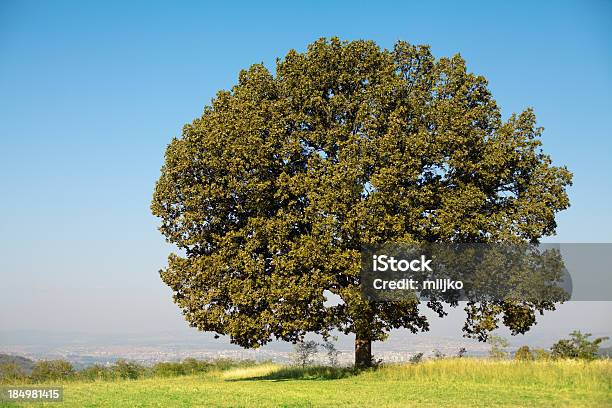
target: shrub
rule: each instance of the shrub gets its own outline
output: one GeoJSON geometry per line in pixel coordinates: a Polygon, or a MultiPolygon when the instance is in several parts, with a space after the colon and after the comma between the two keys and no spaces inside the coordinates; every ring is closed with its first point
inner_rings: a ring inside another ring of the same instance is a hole
{"type": "Polygon", "coordinates": [[[88,380],[92,381],[99,380],[107,380],[113,378],[113,374],[109,368],[103,366],[98,364],[93,365],[83,369],[78,372],[78,377],[84,380],[88,380]]]}
{"type": "Polygon", "coordinates": [[[186,374],[193,374],[210,371],[210,370],[213,365],[209,362],[205,361],[201,361],[194,358],[186,358],[182,363],[184,370],[186,374]]]}
{"type": "Polygon", "coordinates": [[[462,359],[467,352],[467,351],[465,347],[461,347],[458,351],[457,353],[457,357],[462,359]]]}
{"type": "Polygon", "coordinates": [[[413,355],[409,358],[409,362],[413,364],[416,364],[421,362],[423,358],[424,353],[420,352],[413,355]]]}
{"type": "Polygon", "coordinates": [[[63,360],[43,360],[36,363],[31,374],[32,380],[40,382],[49,381],[66,380],[74,375],[74,370],[72,365],[70,362],[63,360]]]}
{"type": "Polygon", "coordinates": [[[362,370],[351,367],[330,367],[313,365],[305,368],[293,366],[283,366],[278,369],[273,371],[261,378],[269,380],[305,379],[312,380],[325,380],[347,378],[357,374],[362,370]]]}
{"type": "Polygon", "coordinates": [[[380,368],[383,364],[383,359],[381,358],[377,358],[374,356],[372,356],[370,366],[370,368],[375,369],[376,369],[380,368]]]}
{"type": "Polygon", "coordinates": [[[544,361],[550,360],[551,358],[551,354],[547,351],[543,349],[534,349],[533,352],[533,356],[535,360],[544,361]]]}
{"type": "Polygon", "coordinates": [[[494,335],[490,335],[487,341],[491,346],[489,353],[490,358],[495,359],[502,359],[507,358],[508,354],[506,349],[509,345],[508,340],[500,336],[494,335]]]}
{"type": "Polygon", "coordinates": [[[584,334],[579,331],[573,331],[570,335],[570,339],[563,339],[554,344],[551,348],[553,358],[575,358],[587,360],[591,360],[596,359],[600,343],[608,339],[608,337],[602,337],[589,341],[588,339],[591,335],[591,333],[586,333],[584,334]]]}
{"type": "Polygon", "coordinates": [[[161,362],[153,365],[153,374],[157,376],[167,377],[176,376],[181,376],[186,374],[185,366],[180,362],[161,362]]]}
{"type": "MultiPolygon", "coordinates": [[[[214,361],[207,366],[211,369],[215,369],[223,371],[228,370],[234,368],[238,368],[251,367],[257,364],[257,362],[253,360],[240,360],[238,361],[227,358],[221,358],[214,361]]],[[[200,362],[200,363],[208,364],[204,362],[200,362]]]]}
{"type": "Polygon", "coordinates": [[[534,359],[534,357],[529,347],[525,345],[526,346],[521,346],[515,353],[515,359],[517,360],[526,361],[530,361],[534,359]]]}
{"type": "Polygon", "coordinates": [[[18,381],[26,379],[26,374],[22,367],[21,367],[16,363],[10,362],[0,364],[0,381],[5,382],[18,381]]]}
{"type": "Polygon", "coordinates": [[[111,367],[114,377],[124,379],[137,379],[140,377],[144,376],[145,368],[141,365],[137,363],[124,360],[119,360],[111,367]]]}
{"type": "Polygon", "coordinates": [[[326,355],[328,359],[329,365],[333,367],[337,367],[339,363],[339,361],[338,357],[340,353],[332,342],[326,340],[322,345],[322,346],[326,353],[326,355]]]}
{"type": "Polygon", "coordinates": [[[433,350],[433,357],[436,359],[442,359],[446,357],[446,355],[439,350],[438,349],[434,349],[436,350],[433,350]]]}
{"type": "Polygon", "coordinates": [[[299,342],[295,345],[294,350],[293,359],[297,365],[304,367],[308,365],[312,364],[314,355],[318,352],[318,343],[314,341],[310,340],[305,342],[299,342]]]}

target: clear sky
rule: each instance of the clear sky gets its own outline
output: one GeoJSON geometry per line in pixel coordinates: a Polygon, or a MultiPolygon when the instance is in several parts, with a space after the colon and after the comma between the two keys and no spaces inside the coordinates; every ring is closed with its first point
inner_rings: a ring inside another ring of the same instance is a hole
{"type": "MultiPolygon", "coordinates": [[[[259,61],[270,67],[290,49],[304,50],[307,44],[322,36],[338,36],[344,39],[372,39],[387,49],[398,39],[431,45],[436,57],[462,53],[471,71],[485,76],[505,116],[532,105],[544,130],[544,147],[557,164],[566,164],[575,175],[570,194],[572,207],[558,216],[558,235],[549,242],[612,242],[610,155],[612,150],[612,1],[415,2],[304,2],[234,3],[218,2],[0,1],[0,262],[0,329],[24,329],[110,331],[185,327],[157,273],[172,248],[164,242],[148,207],[167,143],[208,104],[216,92],[234,85],[239,70],[259,61]]],[[[600,331],[610,327],[610,306],[605,313],[575,321],[600,331]]]]}

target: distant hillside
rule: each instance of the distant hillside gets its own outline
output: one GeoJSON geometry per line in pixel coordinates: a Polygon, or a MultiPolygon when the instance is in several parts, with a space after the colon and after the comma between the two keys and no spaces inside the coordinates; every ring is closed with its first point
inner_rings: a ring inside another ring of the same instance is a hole
{"type": "Polygon", "coordinates": [[[34,361],[24,357],[5,354],[0,353],[0,365],[8,363],[15,363],[28,375],[30,374],[35,364],[34,361]]]}

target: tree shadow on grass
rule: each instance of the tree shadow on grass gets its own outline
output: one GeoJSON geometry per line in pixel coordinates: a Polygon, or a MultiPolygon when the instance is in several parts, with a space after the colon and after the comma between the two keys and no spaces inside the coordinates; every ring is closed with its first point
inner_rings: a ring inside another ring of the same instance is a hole
{"type": "Polygon", "coordinates": [[[267,374],[258,376],[225,380],[228,381],[259,381],[263,380],[272,381],[307,380],[334,380],[352,377],[359,374],[361,370],[357,370],[351,367],[338,367],[316,366],[301,367],[295,366],[288,367],[283,367],[267,374]]]}

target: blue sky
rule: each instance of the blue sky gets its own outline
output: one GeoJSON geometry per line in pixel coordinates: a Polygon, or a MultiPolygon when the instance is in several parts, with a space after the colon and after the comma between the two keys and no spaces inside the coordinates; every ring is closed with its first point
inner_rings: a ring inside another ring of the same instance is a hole
{"type": "MultiPolygon", "coordinates": [[[[567,165],[574,174],[574,187],[570,189],[571,209],[559,215],[556,242],[612,242],[610,155],[612,148],[612,3],[603,1],[481,2],[304,2],[295,6],[282,2],[225,4],[221,2],[38,2],[6,0],[0,3],[0,185],[2,221],[0,225],[0,328],[38,328],[64,330],[116,330],[185,326],[157,274],[171,249],[156,230],[157,221],[150,215],[149,203],[167,142],[180,133],[182,125],[197,117],[216,92],[234,85],[239,70],[259,61],[272,68],[276,59],[292,48],[301,50],[318,37],[335,35],[345,39],[372,39],[387,49],[398,39],[431,45],[436,57],[462,53],[471,71],[485,76],[505,116],[533,105],[541,125],[545,127],[544,147],[557,163],[567,165]]],[[[601,315],[593,324],[610,325],[601,315]]]]}

